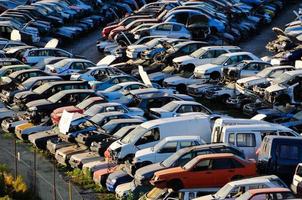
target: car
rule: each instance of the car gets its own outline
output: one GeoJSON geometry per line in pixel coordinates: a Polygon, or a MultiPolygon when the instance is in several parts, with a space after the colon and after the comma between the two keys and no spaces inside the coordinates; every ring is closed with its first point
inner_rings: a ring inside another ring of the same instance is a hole
{"type": "Polygon", "coordinates": [[[242,93],[253,93],[252,91],[255,86],[260,85],[266,85],[275,78],[279,77],[282,74],[287,71],[291,71],[296,69],[292,66],[274,66],[272,67],[268,67],[259,72],[254,76],[243,78],[240,79],[236,81],[236,89],[240,91],[242,93]]]}
{"type": "Polygon", "coordinates": [[[46,65],[45,70],[46,72],[50,73],[54,73],[60,75],[71,75],[72,73],[76,73],[80,71],[84,70],[88,68],[93,67],[96,65],[90,61],[85,59],[73,58],[67,58],[65,59],[64,59],[51,65],[50,64],[46,65]]]}
{"type": "Polygon", "coordinates": [[[286,72],[281,75],[275,79],[274,79],[270,87],[265,88],[264,95],[264,99],[270,103],[275,104],[284,105],[288,103],[292,104],[296,104],[302,102],[302,97],[300,96],[302,85],[302,70],[293,70],[295,71],[286,72]]]}
{"type": "Polygon", "coordinates": [[[167,187],[177,191],[183,188],[214,188],[220,187],[232,180],[234,180],[245,177],[256,176],[256,165],[255,161],[248,161],[229,153],[220,153],[222,154],[217,154],[201,155],[196,157],[183,166],[159,171],[155,173],[151,181],[153,185],[159,188],[163,188],[167,187]],[[189,179],[185,178],[189,176],[189,179]]]}
{"type": "Polygon", "coordinates": [[[292,183],[291,183],[290,187],[294,194],[298,196],[296,197],[301,197],[302,195],[301,184],[302,180],[302,176],[301,172],[302,168],[302,164],[300,163],[299,163],[296,168],[295,173],[293,177],[292,183]]]}
{"type": "Polygon", "coordinates": [[[134,169],[138,169],[144,166],[155,163],[161,162],[180,149],[192,146],[197,146],[206,143],[198,136],[175,136],[173,137],[166,137],[153,147],[143,149],[136,152],[134,157],[132,163],[134,169]]]}
{"type": "Polygon", "coordinates": [[[81,169],[83,165],[84,164],[93,161],[101,159],[97,152],[89,151],[87,152],[75,154],[72,155],[69,160],[69,165],[73,168],[77,168],[81,169]]]}
{"type": "Polygon", "coordinates": [[[87,98],[95,96],[97,96],[94,91],[95,90],[81,89],[72,89],[70,90],[64,90],[57,93],[51,96],[47,99],[43,99],[31,101],[26,104],[29,119],[34,122],[39,121],[44,118],[49,116],[53,110],[59,107],[71,105],[75,105],[87,98]]]}
{"type": "Polygon", "coordinates": [[[201,104],[197,102],[191,101],[171,101],[171,102],[159,108],[151,108],[150,111],[150,115],[151,117],[156,119],[158,118],[162,118],[178,116],[181,114],[185,113],[198,112],[206,114],[212,114],[212,111],[211,111],[207,108],[201,104]]]}
{"type": "Polygon", "coordinates": [[[278,187],[283,188],[287,188],[287,185],[278,177],[274,175],[270,175],[268,176],[261,176],[234,181],[228,183],[215,193],[197,198],[194,200],[216,200],[221,199],[230,200],[241,196],[244,192],[250,190],[248,189],[273,188],[278,187]]]}
{"type": "Polygon", "coordinates": [[[70,53],[62,49],[56,48],[32,48],[34,49],[29,49],[25,51],[21,60],[26,64],[33,65],[37,64],[37,63],[46,58],[53,57],[74,57],[73,54],[70,53]]]}
{"type": "Polygon", "coordinates": [[[66,59],[66,57],[50,57],[48,58],[42,59],[42,60],[33,66],[33,67],[38,69],[45,70],[46,65],[51,65],[56,63],[64,59],[66,59]]]}
{"type": "Polygon", "coordinates": [[[105,66],[101,65],[102,66],[93,67],[80,71],[71,75],[70,79],[73,80],[77,80],[96,81],[101,81],[109,76],[119,75],[123,75],[125,73],[120,70],[114,67],[109,66],[105,66]]]}
{"type": "Polygon", "coordinates": [[[260,189],[254,189],[247,191],[239,197],[234,200],[255,200],[260,198],[261,199],[265,198],[265,199],[269,198],[268,199],[272,198],[276,196],[279,197],[276,199],[290,199],[295,200],[296,198],[288,188],[264,188],[260,189]]]}
{"type": "Polygon", "coordinates": [[[119,103],[116,103],[112,102],[110,103],[103,103],[94,105],[84,112],[85,115],[92,116],[96,115],[98,113],[111,112],[116,111],[126,113],[127,115],[135,117],[136,116],[143,116],[144,114],[143,110],[133,107],[128,107],[119,103]]]}
{"type": "Polygon", "coordinates": [[[240,94],[241,93],[237,91],[234,85],[235,84],[230,83],[223,86],[220,85],[214,86],[210,88],[205,92],[204,97],[209,100],[215,100],[219,101],[223,103],[226,103],[229,98],[233,98],[240,94]]]}
{"type": "Polygon", "coordinates": [[[223,54],[228,53],[234,52],[238,52],[243,51],[239,48],[241,47],[233,46],[209,46],[205,47],[202,47],[193,52],[189,55],[180,56],[173,59],[173,66],[178,69],[181,69],[189,67],[190,68],[209,63],[214,59],[223,54]]]}
{"type": "Polygon", "coordinates": [[[248,60],[250,61],[243,61],[237,65],[236,65],[233,67],[224,68],[223,71],[223,76],[226,80],[235,81],[239,79],[256,75],[258,72],[268,67],[272,67],[273,66],[269,63],[261,61],[256,60],[258,61],[248,60]]]}
{"type": "Polygon", "coordinates": [[[12,72],[19,71],[29,69],[33,68],[32,67],[28,65],[8,65],[10,66],[5,66],[0,69],[0,77],[9,76],[9,74],[14,73],[12,72]]]}
{"type": "Polygon", "coordinates": [[[162,170],[180,166],[184,165],[189,161],[199,155],[209,154],[226,153],[231,153],[240,157],[245,160],[245,156],[244,153],[237,148],[229,144],[223,143],[217,143],[215,144],[210,144],[184,148],[180,150],[179,150],[163,161],[161,162],[149,165],[136,170],[135,174],[133,174],[135,179],[136,185],[148,185],[149,183],[148,181],[152,178],[155,172],[162,170]]]}
{"type": "Polygon", "coordinates": [[[23,63],[17,59],[15,58],[0,58],[0,68],[4,67],[5,66],[18,65],[22,65],[25,63],[23,63]]]}
{"type": "Polygon", "coordinates": [[[105,90],[106,89],[116,84],[126,82],[135,82],[139,81],[135,78],[129,75],[113,75],[111,76],[107,76],[102,79],[98,81],[89,81],[89,83],[92,89],[99,91],[105,90]]]}
{"type": "Polygon", "coordinates": [[[13,101],[15,94],[19,93],[19,92],[35,90],[33,89],[37,88],[43,84],[49,82],[58,81],[62,80],[60,77],[56,76],[36,76],[38,77],[33,77],[26,80],[19,84],[14,87],[7,87],[4,89],[3,89],[1,94],[0,95],[1,100],[7,103],[7,104],[11,104],[13,101]]]}
{"type": "Polygon", "coordinates": [[[25,104],[31,101],[37,100],[45,98],[45,99],[48,98],[58,92],[63,90],[78,89],[88,89],[90,88],[87,82],[85,81],[55,81],[57,82],[52,82],[46,83],[37,88],[32,91],[29,91],[21,92],[15,95],[14,99],[14,103],[22,110],[26,108],[25,104]]]}
{"type": "Polygon", "coordinates": [[[53,124],[59,124],[62,114],[64,110],[71,113],[78,113],[83,114],[85,110],[89,109],[91,107],[96,104],[107,102],[104,98],[97,96],[98,97],[94,97],[88,98],[81,102],[75,106],[68,106],[55,109],[51,114],[51,117],[53,124]]]}
{"type": "Polygon", "coordinates": [[[198,66],[195,68],[194,73],[196,77],[207,79],[216,80],[220,79],[223,75],[222,72],[224,68],[232,67],[233,66],[244,60],[255,60],[262,61],[258,57],[251,53],[247,52],[234,52],[236,53],[231,53],[223,54],[215,59],[211,63],[198,66]]]}
{"type": "Polygon", "coordinates": [[[191,39],[191,34],[183,24],[172,22],[164,22],[155,25],[149,28],[143,29],[139,31],[136,32],[134,36],[136,38],[134,39],[139,39],[141,37],[149,35],[151,36],[160,35],[158,36],[167,35],[171,38],[187,39],[191,39]]]}

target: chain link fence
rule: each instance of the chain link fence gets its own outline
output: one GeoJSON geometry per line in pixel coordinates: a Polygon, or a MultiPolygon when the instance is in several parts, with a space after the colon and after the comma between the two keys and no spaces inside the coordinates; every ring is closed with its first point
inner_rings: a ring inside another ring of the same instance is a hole
{"type": "Polygon", "coordinates": [[[10,171],[16,176],[16,174],[22,176],[23,179],[36,196],[35,200],[36,199],[47,200],[83,200],[83,198],[78,190],[67,180],[65,176],[62,176],[62,172],[59,172],[56,166],[54,161],[48,159],[44,156],[37,152],[30,144],[22,143],[19,141],[14,139],[14,137],[0,134],[0,164],[6,164],[10,171]]]}

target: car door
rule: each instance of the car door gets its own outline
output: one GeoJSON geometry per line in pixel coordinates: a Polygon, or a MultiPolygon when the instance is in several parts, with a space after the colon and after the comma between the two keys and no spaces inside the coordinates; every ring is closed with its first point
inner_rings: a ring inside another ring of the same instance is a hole
{"type": "Polygon", "coordinates": [[[173,24],[173,25],[170,32],[170,37],[177,38],[188,38],[187,34],[186,36],[187,33],[183,31],[182,30],[182,26],[177,24],[173,24]]]}
{"type": "Polygon", "coordinates": [[[235,142],[236,145],[235,146],[242,150],[246,156],[246,158],[256,158],[257,142],[256,133],[251,131],[252,132],[239,132],[235,134],[230,133],[229,137],[233,137],[230,135],[232,135],[236,138],[233,138],[235,142]]]}
{"type": "Polygon", "coordinates": [[[156,27],[154,28],[156,29],[151,29],[150,34],[151,35],[170,35],[170,33],[172,29],[172,24],[162,24],[156,27]]]}
{"type": "Polygon", "coordinates": [[[150,147],[152,147],[160,141],[160,132],[159,128],[156,127],[150,130],[145,133],[144,134],[140,139],[136,141],[135,145],[137,148],[138,149],[142,149],[150,147]]]}
{"type": "Polygon", "coordinates": [[[213,179],[215,180],[215,184],[212,186],[219,187],[220,187],[224,185],[230,181],[233,177],[237,175],[237,170],[235,169],[232,161],[231,158],[216,158],[211,160],[209,167],[211,170],[213,174],[213,179]]]}
{"type": "Polygon", "coordinates": [[[207,159],[202,159],[191,168],[181,179],[186,188],[205,188],[214,187],[217,185],[216,180],[217,182],[216,177],[217,177],[214,173],[212,169],[211,171],[210,165],[212,161],[213,160],[207,159]]]}
{"type": "Polygon", "coordinates": [[[255,75],[261,70],[260,64],[258,63],[256,63],[252,62],[254,63],[249,63],[243,67],[243,68],[240,73],[240,78],[243,78],[255,75]]]}
{"type": "Polygon", "coordinates": [[[80,71],[85,69],[84,63],[82,62],[74,62],[70,65],[69,70],[68,70],[65,72],[69,74],[72,73],[76,73],[80,71]]]}
{"type": "Polygon", "coordinates": [[[177,151],[179,143],[176,141],[172,141],[165,143],[158,151],[155,155],[155,159],[153,163],[160,162],[164,160],[177,151]]]}

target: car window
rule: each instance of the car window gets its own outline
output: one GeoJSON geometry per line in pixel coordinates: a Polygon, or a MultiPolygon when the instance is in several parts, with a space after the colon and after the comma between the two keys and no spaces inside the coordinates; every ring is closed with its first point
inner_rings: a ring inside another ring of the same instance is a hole
{"type": "Polygon", "coordinates": [[[227,60],[226,65],[230,65],[234,64],[238,62],[238,56],[233,56],[231,57],[227,60]]]}
{"type": "Polygon", "coordinates": [[[230,159],[231,163],[232,161],[233,168],[242,168],[245,166],[241,164],[241,163],[234,159],[230,159]]]}
{"type": "Polygon", "coordinates": [[[279,144],[276,150],[276,154],[279,158],[289,160],[299,160],[299,147],[295,145],[293,145],[281,144],[280,146],[279,144]]]}
{"type": "Polygon", "coordinates": [[[195,145],[195,143],[190,141],[181,141],[180,144],[180,148],[183,148],[193,146],[195,145]]]}
{"type": "Polygon", "coordinates": [[[200,58],[204,59],[209,58],[215,58],[215,50],[209,50],[203,54],[200,58]]]}
{"type": "Polygon", "coordinates": [[[120,83],[132,81],[133,80],[129,77],[120,77],[118,78],[120,83]]]}
{"type": "Polygon", "coordinates": [[[78,70],[83,70],[84,68],[84,66],[82,62],[76,62],[71,65],[71,69],[78,70]]]}
{"type": "Polygon", "coordinates": [[[70,55],[64,51],[60,50],[54,50],[54,52],[55,56],[60,57],[70,57],[70,55]]]}
{"type": "Polygon", "coordinates": [[[243,68],[246,70],[259,70],[259,66],[258,63],[251,63],[247,65],[243,68]]]}
{"type": "Polygon", "coordinates": [[[179,107],[177,111],[177,113],[182,113],[193,112],[193,109],[191,105],[183,105],[179,107]]]}
{"type": "Polygon", "coordinates": [[[233,168],[233,164],[231,159],[227,158],[221,158],[217,159],[214,159],[212,160],[210,165],[210,169],[214,170],[227,169],[231,169],[233,168]]]}
{"type": "Polygon", "coordinates": [[[116,84],[120,83],[119,82],[117,78],[113,78],[111,81],[111,83],[116,84]]]}
{"type": "Polygon", "coordinates": [[[152,129],[144,134],[136,143],[136,145],[140,145],[152,142],[159,141],[160,139],[160,133],[159,128],[155,128],[153,129],[152,129]]]}
{"type": "Polygon", "coordinates": [[[210,160],[208,158],[207,160],[203,160],[198,163],[194,166],[193,171],[204,171],[209,169],[210,160]]]}
{"type": "Polygon", "coordinates": [[[143,86],[138,84],[133,84],[128,86],[124,89],[129,90],[133,90],[143,88],[143,86]]]}
{"type": "Polygon", "coordinates": [[[95,66],[93,63],[84,62],[85,69],[86,68],[87,68],[95,66]]]}
{"type": "Polygon", "coordinates": [[[255,147],[256,145],[255,134],[251,133],[238,133],[236,136],[236,142],[238,147],[255,147]]]}
{"type": "Polygon", "coordinates": [[[172,29],[172,24],[162,24],[164,25],[159,25],[156,29],[156,30],[163,31],[171,31],[172,29]]]}
{"type": "Polygon", "coordinates": [[[177,142],[167,142],[161,149],[159,153],[172,153],[176,152],[177,148],[177,142]]]}
{"type": "Polygon", "coordinates": [[[234,133],[230,133],[229,135],[228,142],[230,144],[235,145],[235,134],[234,133]]]}
{"type": "Polygon", "coordinates": [[[215,57],[217,57],[223,54],[228,53],[224,50],[215,50],[215,57]]]}
{"type": "Polygon", "coordinates": [[[49,50],[39,50],[38,53],[37,57],[38,56],[52,56],[49,54],[51,54],[49,50]]]}
{"type": "Polygon", "coordinates": [[[180,31],[182,27],[179,25],[175,25],[177,24],[173,25],[173,31],[180,31]]]}

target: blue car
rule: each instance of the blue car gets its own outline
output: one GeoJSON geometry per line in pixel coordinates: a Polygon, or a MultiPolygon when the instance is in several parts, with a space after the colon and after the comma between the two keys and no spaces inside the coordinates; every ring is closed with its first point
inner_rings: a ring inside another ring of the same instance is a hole
{"type": "Polygon", "coordinates": [[[131,76],[127,75],[115,75],[111,76],[108,76],[101,81],[90,81],[89,84],[90,85],[92,89],[97,90],[104,90],[116,84],[125,82],[129,82],[138,81],[137,79],[131,76]]]}
{"type": "Polygon", "coordinates": [[[129,182],[133,180],[133,176],[132,178],[124,169],[117,171],[110,174],[107,179],[106,184],[107,190],[110,192],[115,192],[116,187],[121,184],[129,182]]]}

